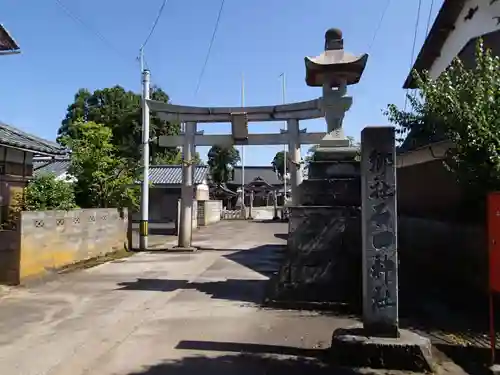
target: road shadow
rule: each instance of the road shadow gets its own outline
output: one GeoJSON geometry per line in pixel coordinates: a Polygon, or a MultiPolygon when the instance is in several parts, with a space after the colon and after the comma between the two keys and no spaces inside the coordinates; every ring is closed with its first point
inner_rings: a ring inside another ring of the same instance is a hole
{"type": "Polygon", "coordinates": [[[205,356],[201,355],[190,356],[157,364],[138,372],[131,373],[127,375],[192,375],[196,374],[213,375],[228,375],[232,374],[243,375],[270,374],[277,375],[301,375],[305,374],[312,375],[350,375],[360,373],[352,369],[334,367],[325,361],[324,350],[304,349],[281,346],[254,344],[247,344],[223,342],[197,341],[181,341],[176,348],[183,350],[197,350],[219,352],[226,352],[222,355],[205,356]],[[228,352],[233,352],[239,354],[225,354],[228,352]]]}
{"type": "Polygon", "coordinates": [[[137,278],[136,280],[119,283],[117,290],[171,292],[178,290],[195,290],[210,296],[211,298],[260,304],[264,301],[267,289],[268,279],[278,271],[283,258],[285,247],[281,245],[263,245],[248,249],[223,250],[231,253],[223,256],[210,267],[209,270],[223,269],[228,266],[227,261],[235,262],[244,267],[252,270],[267,278],[265,279],[228,279],[224,281],[204,282],[190,282],[187,280],[182,280],[163,278],[137,278]]]}
{"type": "Polygon", "coordinates": [[[144,279],[140,278],[131,282],[123,282],[118,284],[118,290],[139,291],[171,292],[179,290],[194,290],[207,295],[214,299],[220,299],[232,301],[248,302],[260,304],[264,297],[264,285],[267,280],[251,280],[229,279],[224,281],[210,282],[190,282],[186,280],[156,279],[144,279]]]}
{"type": "Polygon", "coordinates": [[[287,240],[288,238],[288,233],[277,233],[273,235],[275,236],[275,237],[280,239],[287,240]]]}
{"type": "Polygon", "coordinates": [[[188,350],[207,351],[226,352],[230,352],[252,354],[273,354],[309,358],[314,358],[322,360],[326,360],[326,351],[323,349],[315,349],[299,348],[287,346],[249,343],[223,342],[193,340],[183,340],[178,343],[175,349],[188,350]]]}

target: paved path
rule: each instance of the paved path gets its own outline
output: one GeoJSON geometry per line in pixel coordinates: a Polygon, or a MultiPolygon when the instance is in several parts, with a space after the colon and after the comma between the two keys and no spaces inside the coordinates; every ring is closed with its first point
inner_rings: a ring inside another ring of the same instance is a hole
{"type": "Polygon", "coordinates": [[[194,243],[206,249],[196,254],[142,253],[86,270],[64,275],[55,280],[28,288],[13,290],[0,299],[0,374],[13,375],[152,375],[167,374],[172,375],[201,374],[205,375],[256,374],[292,375],[297,374],[351,374],[355,372],[329,369],[316,358],[323,348],[328,347],[332,331],[337,327],[352,324],[350,320],[305,312],[260,309],[257,304],[261,299],[268,276],[277,270],[284,241],[275,235],[286,233],[286,223],[251,223],[234,221],[226,222],[196,231],[194,243]]]}
{"type": "Polygon", "coordinates": [[[141,253],[129,258],[60,277],[56,280],[29,288],[12,290],[0,300],[0,374],[46,375],[116,374],[264,374],[264,368],[273,368],[280,374],[317,370],[324,371],[319,364],[295,363],[293,355],[307,353],[306,349],[315,349],[327,346],[333,329],[349,322],[308,313],[259,309],[255,303],[260,300],[267,275],[276,270],[281,240],[273,234],[286,232],[286,224],[266,223],[249,223],[233,221],[198,230],[194,244],[219,251],[208,250],[194,254],[141,253]],[[263,354],[271,355],[278,352],[290,354],[264,358],[263,354]]]}

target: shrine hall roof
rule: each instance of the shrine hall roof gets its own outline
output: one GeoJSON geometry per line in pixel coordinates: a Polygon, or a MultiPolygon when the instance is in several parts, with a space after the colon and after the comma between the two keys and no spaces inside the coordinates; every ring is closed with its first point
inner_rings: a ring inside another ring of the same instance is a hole
{"type": "MultiPolygon", "coordinates": [[[[250,183],[259,177],[266,182],[271,185],[282,185],[283,183],[278,177],[272,166],[245,166],[244,170],[245,178],[244,185],[249,184],[250,183]]],[[[241,185],[242,181],[242,170],[241,166],[236,166],[234,169],[234,175],[232,180],[227,183],[232,184],[241,185]]]]}

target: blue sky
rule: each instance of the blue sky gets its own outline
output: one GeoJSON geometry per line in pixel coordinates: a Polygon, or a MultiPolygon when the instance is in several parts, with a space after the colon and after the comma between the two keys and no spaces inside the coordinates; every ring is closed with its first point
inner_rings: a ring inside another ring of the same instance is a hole
{"type": "MultiPolygon", "coordinates": [[[[221,0],[169,0],[162,18],[146,48],[145,54],[154,84],[161,86],[170,96],[173,103],[204,106],[237,106],[240,102],[241,75],[245,76],[245,105],[271,105],[282,101],[280,74],[286,73],[286,96],[288,102],[313,99],[321,95],[321,89],[306,87],[305,82],[304,55],[315,56],[323,51],[324,31],[332,26],[343,29],[345,49],[356,54],[368,52],[370,56],[361,83],[348,89],[355,101],[344,122],[345,133],[358,138],[363,126],[386,124],[382,111],[389,103],[404,104],[403,82],[409,71],[418,0],[392,0],[373,44],[372,39],[387,1],[359,0],[340,1],[328,0],[226,0],[218,31],[198,94],[195,90],[208,47],[221,0]]],[[[22,47],[22,55],[0,57],[0,120],[47,139],[55,139],[61,121],[76,91],[83,87],[93,90],[119,84],[130,90],[140,91],[140,68],[136,60],[139,48],[150,29],[163,0],[61,0],[76,17],[98,33],[93,32],[65,13],[55,0],[3,0],[0,4],[1,21],[22,47]]],[[[248,146],[245,152],[245,165],[269,165],[274,155],[283,146],[248,146]]],[[[432,0],[423,0],[416,44],[417,54],[425,38],[427,19],[432,0]]],[[[283,125],[279,123],[250,123],[250,132],[278,132],[283,125]]],[[[211,124],[200,127],[207,133],[229,133],[230,124],[211,124]]],[[[324,120],[303,121],[301,125],[311,131],[325,131],[324,120]]],[[[432,14],[433,20],[444,0],[435,0],[432,14]]],[[[205,158],[207,150],[201,147],[198,152],[205,158]]],[[[302,146],[304,156],[308,146],[302,146]]]]}

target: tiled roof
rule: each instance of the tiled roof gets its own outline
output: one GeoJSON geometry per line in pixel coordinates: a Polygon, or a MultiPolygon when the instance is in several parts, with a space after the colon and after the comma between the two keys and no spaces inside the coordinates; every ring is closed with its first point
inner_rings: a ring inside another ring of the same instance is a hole
{"type": "Polygon", "coordinates": [[[24,132],[18,129],[1,122],[0,123],[0,145],[16,147],[37,153],[49,155],[62,155],[67,153],[66,149],[54,142],[48,141],[30,134],[24,132]]]}
{"type": "MultiPolygon", "coordinates": [[[[279,179],[272,166],[245,166],[245,179],[244,183],[245,185],[250,183],[259,177],[271,185],[280,185],[284,183],[279,179]]],[[[234,184],[241,185],[242,175],[242,170],[241,166],[234,167],[234,178],[230,181],[228,181],[228,184],[234,184]]]]}
{"type": "MultiPolygon", "coordinates": [[[[178,165],[158,165],[154,166],[150,166],[149,174],[149,178],[152,184],[163,185],[178,185],[182,184],[182,166],[178,165]]],[[[192,166],[195,169],[193,181],[193,184],[201,184],[206,180],[208,172],[208,166],[192,166]]]]}
{"type": "Polygon", "coordinates": [[[66,173],[67,173],[68,169],[70,165],[70,159],[41,160],[36,160],[36,158],[33,162],[33,169],[34,167],[33,175],[36,177],[45,174],[52,174],[56,177],[58,177],[66,173]]]}
{"type": "Polygon", "coordinates": [[[0,26],[0,51],[14,51],[19,50],[19,46],[17,44],[1,23],[0,26]]]}
{"type": "MultiPolygon", "coordinates": [[[[152,165],[149,170],[149,180],[154,185],[178,185],[182,184],[182,166],[178,165],[152,165]]],[[[67,173],[70,163],[69,159],[56,159],[52,160],[34,160],[34,176],[38,176],[44,174],[53,174],[57,177],[67,173]]],[[[207,177],[208,171],[208,166],[193,166],[195,169],[193,184],[200,184],[204,182],[207,177]]]]}

